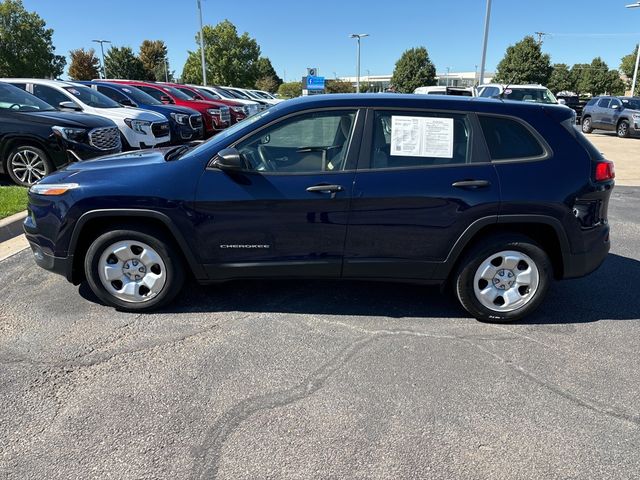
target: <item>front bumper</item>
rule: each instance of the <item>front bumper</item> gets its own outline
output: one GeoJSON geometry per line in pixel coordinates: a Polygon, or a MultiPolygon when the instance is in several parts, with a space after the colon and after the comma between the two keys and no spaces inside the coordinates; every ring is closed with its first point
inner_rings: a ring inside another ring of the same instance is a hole
{"type": "Polygon", "coordinates": [[[27,233],[26,236],[29,242],[36,264],[42,268],[65,277],[69,282],[73,282],[73,256],[61,257],[56,257],[44,251],[27,233]]]}

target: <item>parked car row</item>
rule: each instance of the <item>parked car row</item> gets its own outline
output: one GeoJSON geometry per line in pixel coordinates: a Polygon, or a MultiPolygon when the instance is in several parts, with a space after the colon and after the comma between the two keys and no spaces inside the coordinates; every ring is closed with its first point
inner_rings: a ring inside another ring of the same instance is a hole
{"type": "Polygon", "coordinates": [[[209,137],[280,101],[266,92],[228,87],[206,87],[171,83],[124,80],[63,81],[23,78],[2,78],[0,82],[0,117],[4,120],[0,128],[0,173],[7,173],[15,183],[25,186],[31,185],[53,171],[70,162],[131,149],[140,149],[176,145],[209,137]]]}
{"type": "Polygon", "coordinates": [[[591,133],[593,129],[615,131],[619,137],[623,138],[640,135],[640,98],[636,97],[624,97],[601,96],[592,98],[583,109],[582,130],[585,133],[591,133]]]}

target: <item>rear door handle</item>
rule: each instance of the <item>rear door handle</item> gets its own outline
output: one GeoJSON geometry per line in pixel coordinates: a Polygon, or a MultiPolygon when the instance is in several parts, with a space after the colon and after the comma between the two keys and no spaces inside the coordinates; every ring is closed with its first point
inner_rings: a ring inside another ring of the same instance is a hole
{"type": "Polygon", "coordinates": [[[343,190],[343,187],[340,185],[316,185],[306,188],[306,191],[310,192],[329,193],[334,193],[339,192],[343,190]]]}
{"type": "Polygon", "coordinates": [[[465,180],[463,181],[458,181],[453,183],[452,186],[458,188],[476,189],[490,186],[490,182],[486,180],[465,180]]]}

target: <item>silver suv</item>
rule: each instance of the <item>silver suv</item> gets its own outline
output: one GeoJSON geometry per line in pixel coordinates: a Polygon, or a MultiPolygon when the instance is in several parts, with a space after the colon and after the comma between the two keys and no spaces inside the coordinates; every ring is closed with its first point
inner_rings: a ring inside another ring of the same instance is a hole
{"type": "Polygon", "coordinates": [[[621,97],[601,96],[592,98],[584,108],[582,120],[582,131],[585,133],[591,133],[594,129],[615,131],[619,137],[625,138],[631,136],[640,135],[640,98],[636,97],[621,97]]]}

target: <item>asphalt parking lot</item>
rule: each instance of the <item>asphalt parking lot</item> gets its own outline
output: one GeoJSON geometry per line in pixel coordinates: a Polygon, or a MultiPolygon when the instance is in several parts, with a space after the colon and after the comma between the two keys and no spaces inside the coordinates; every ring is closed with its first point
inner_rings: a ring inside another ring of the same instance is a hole
{"type": "Polygon", "coordinates": [[[640,188],[616,187],[610,210],[613,250],[603,267],[587,278],[557,283],[541,309],[525,322],[502,326],[477,323],[437,289],[397,284],[337,282],[238,282],[210,287],[190,286],[171,309],[147,315],[122,314],[98,304],[86,288],[73,286],[35,266],[28,250],[0,262],[0,478],[20,479],[116,478],[121,479],[208,478],[286,478],[627,479],[640,477],[640,298],[636,289],[640,275],[640,188]]]}

